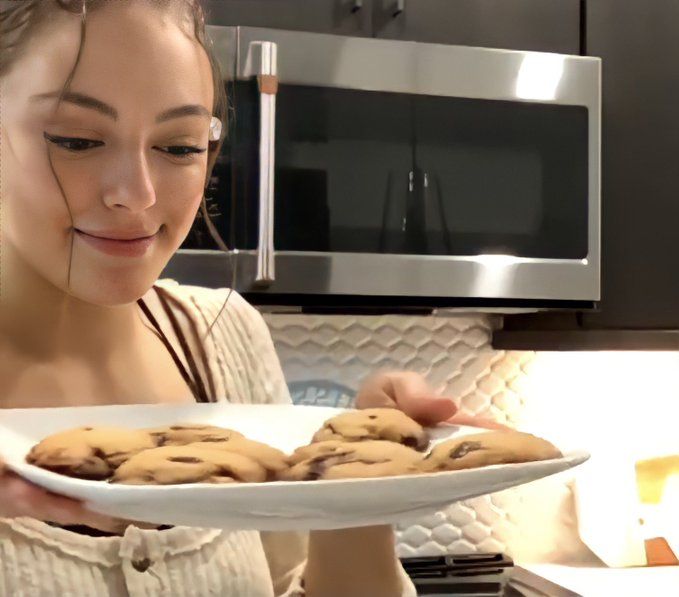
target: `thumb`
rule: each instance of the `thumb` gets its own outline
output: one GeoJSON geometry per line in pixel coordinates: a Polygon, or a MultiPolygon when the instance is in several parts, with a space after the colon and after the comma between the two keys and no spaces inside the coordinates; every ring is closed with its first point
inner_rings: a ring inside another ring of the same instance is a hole
{"type": "Polygon", "coordinates": [[[453,400],[446,398],[426,396],[414,396],[399,401],[399,407],[409,416],[424,426],[433,426],[441,422],[446,421],[455,415],[458,409],[453,400]]]}

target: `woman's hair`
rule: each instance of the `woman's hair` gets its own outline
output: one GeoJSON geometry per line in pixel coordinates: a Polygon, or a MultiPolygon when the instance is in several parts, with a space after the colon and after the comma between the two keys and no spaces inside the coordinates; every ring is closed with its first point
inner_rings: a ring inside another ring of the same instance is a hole
{"type": "MultiPolygon", "coordinates": [[[[6,74],[25,48],[43,27],[54,21],[53,17],[61,11],[81,15],[81,36],[79,50],[74,64],[62,88],[62,95],[68,91],[76,71],[85,42],[87,14],[114,0],[0,0],[0,78],[6,74]]],[[[172,12],[190,27],[192,34],[207,54],[211,68],[214,90],[212,112],[223,123],[222,131],[227,131],[228,102],[220,68],[205,30],[205,15],[200,0],[134,0],[145,2],[159,10],[166,10],[172,12]]],[[[204,194],[200,206],[201,216],[216,244],[223,250],[229,250],[209,218],[204,194]]],[[[218,140],[208,142],[208,164],[205,183],[206,187],[213,167],[222,148],[224,132],[218,140]]]]}
{"type": "MultiPolygon", "coordinates": [[[[76,59],[63,85],[58,102],[69,89],[81,57],[87,36],[87,15],[107,4],[124,0],[0,0],[0,77],[4,77],[28,45],[64,11],[81,17],[80,42],[76,59]]],[[[214,92],[212,115],[220,119],[223,124],[220,139],[208,143],[208,162],[204,188],[210,179],[211,172],[221,150],[227,125],[228,111],[228,101],[220,68],[205,30],[205,14],[200,0],[125,0],[130,1],[142,1],[158,10],[171,12],[182,25],[189,26],[187,33],[191,33],[207,54],[212,72],[214,92]]],[[[209,217],[204,193],[200,205],[200,216],[217,245],[223,250],[229,251],[209,217]]],[[[50,165],[70,215],[69,205],[48,153],[50,165]]],[[[217,317],[221,314],[230,295],[229,293],[217,317]]],[[[195,379],[194,384],[202,383],[200,379],[195,379]]],[[[211,334],[213,323],[207,332],[211,334]]],[[[207,367],[208,378],[212,378],[207,367]]],[[[68,277],[70,283],[70,262],[68,277]]],[[[198,373],[194,371],[195,377],[199,378],[198,373]]]]}

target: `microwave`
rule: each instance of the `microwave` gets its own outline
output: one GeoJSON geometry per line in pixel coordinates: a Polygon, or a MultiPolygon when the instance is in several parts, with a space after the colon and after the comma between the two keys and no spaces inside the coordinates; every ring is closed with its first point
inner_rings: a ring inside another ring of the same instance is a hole
{"type": "Polygon", "coordinates": [[[230,250],[222,251],[200,225],[173,258],[164,273],[183,282],[215,287],[231,285],[259,305],[476,308],[481,309],[592,308],[600,298],[600,235],[601,63],[599,58],[330,35],[257,28],[211,26],[208,30],[221,65],[231,106],[227,138],[213,172],[207,195],[211,222],[230,250]]]}

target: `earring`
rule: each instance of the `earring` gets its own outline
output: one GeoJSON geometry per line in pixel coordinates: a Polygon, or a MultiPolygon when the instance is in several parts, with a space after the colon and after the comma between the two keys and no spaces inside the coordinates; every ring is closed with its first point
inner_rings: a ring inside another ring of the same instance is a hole
{"type": "Polygon", "coordinates": [[[220,138],[222,130],[222,123],[220,119],[214,116],[210,120],[209,135],[209,141],[218,141],[220,138]]]}

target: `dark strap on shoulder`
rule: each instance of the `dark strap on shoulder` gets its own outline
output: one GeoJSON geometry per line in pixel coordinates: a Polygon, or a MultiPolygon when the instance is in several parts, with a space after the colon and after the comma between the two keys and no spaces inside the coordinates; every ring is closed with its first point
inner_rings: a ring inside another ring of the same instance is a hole
{"type": "MultiPolygon", "coordinates": [[[[207,354],[205,343],[206,337],[201,337],[196,320],[190,310],[185,307],[176,297],[169,293],[165,293],[168,301],[185,314],[189,324],[189,330],[197,350],[197,357],[202,364],[208,390],[209,401],[214,403],[216,395],[216,391],[214,378],[207,354]]],[[[194,296],[189,298],[196,308],[196,312],[200,311],[199,307],[194,296]]],[[[203,375],[200,379],[203,380],[203,375]]]]}
{"type": "Polygon", "coordinates": [[[198,401],[198,394],[194,383],[185,367],[174,348],[165,335],[156,319],[144,301],[140,298],[137,302],[142,311],[156,331],[160,339],[163,343],[170,354],[182,377],[196,399],[198,401]]]}
{"type": "Polygon", "coordinates": [[[173,330],[179,341],[182,350],[187,360],[197,392],[196,397],[198,402],[210,402],[202,377],[199,372],[194,358],[181,326],[180,326],[175,314],[168,302],[170,297],[166,291],[158,286],[153,286],[159,298],[161,304],[172,326],[173,330]]]}

